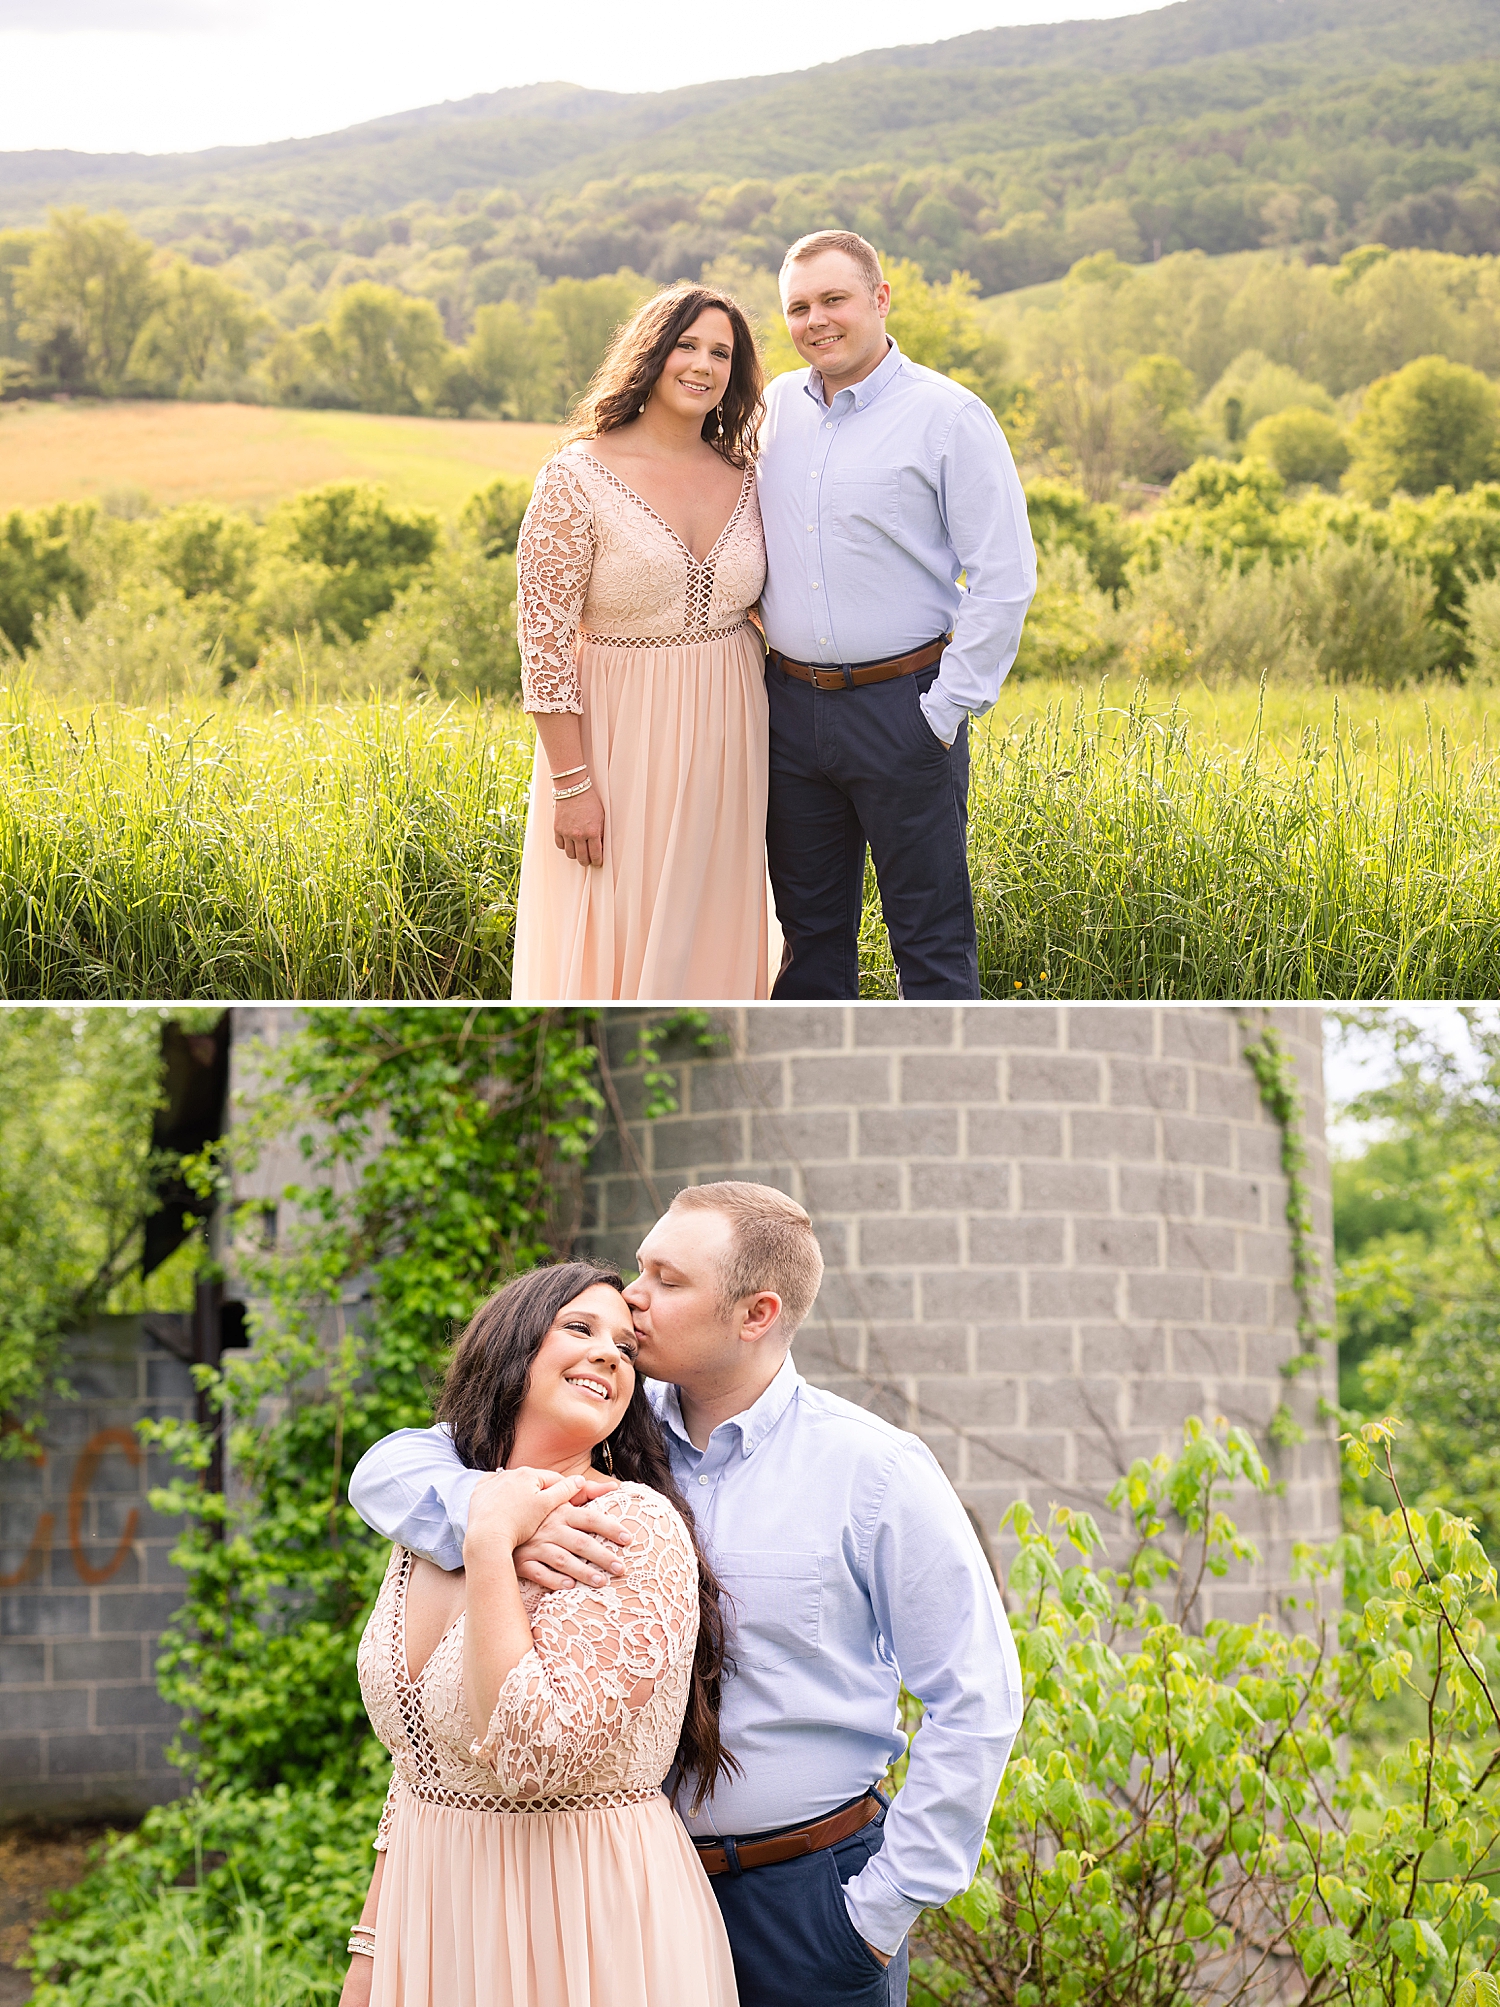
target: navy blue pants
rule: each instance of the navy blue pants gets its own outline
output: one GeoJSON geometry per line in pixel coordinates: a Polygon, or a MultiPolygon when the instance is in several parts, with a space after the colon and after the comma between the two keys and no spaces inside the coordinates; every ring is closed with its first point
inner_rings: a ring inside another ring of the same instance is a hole
{"type": "Polygon", "coordinates": [[[938,676],[938,668],[857,689],[820,692],[767,662],[770,739],[768,863],[786,954],[771,993],[776,1000],[859,998],[858,942],[867,847],[872,859],[904,999],[978,999],[977,949],[967,857],[968,721],[946,749],[925,721],[918,700],[938,676]]]}
{"type": "Polygon", "coordinates": [[[740,2007],[904,2007],[907,1998],[908,1952],[905,1941],[889,1966],[882,1968],[856,1932],[842,1896],[842,1884],[856,1875],[883,1845],[884,1812],[874,1821],[840,1845],[783,1863],[714,1876],[710,1882],[720,1905],[733,1957],[740,2007]]]}

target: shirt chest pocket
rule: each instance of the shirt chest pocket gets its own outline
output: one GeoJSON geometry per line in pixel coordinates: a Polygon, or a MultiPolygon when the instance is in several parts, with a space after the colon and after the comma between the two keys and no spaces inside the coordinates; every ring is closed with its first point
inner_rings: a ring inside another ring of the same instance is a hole
{"type": "Polygon", "coordinates": [[[836,471],[832,484],[832,502],[836,534],[852,544],[873,545],[894,537],[900,525],[900,473],[891,467],[853,467],[836,471]]]}
{"type": "Polygon", "coordinates": [[[769,1670],[790,1660],[814,1655],[820,1647],[821,1581],[819,1558],[815,1553],[765,1550],[756,1552],[719,1552],[715,1558],[717,1573],[732,1605],[728,1649],[737,1665],[746,1669],[769,1670]]]}

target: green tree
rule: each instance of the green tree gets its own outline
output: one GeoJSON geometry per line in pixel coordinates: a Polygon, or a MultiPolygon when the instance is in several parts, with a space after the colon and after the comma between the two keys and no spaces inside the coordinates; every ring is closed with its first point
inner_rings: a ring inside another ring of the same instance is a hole
{"type": "Polygon", "coordinates": [[[1419,358],[1372,385],[1352,429],[1353,461],[1347,480],[1354,491],[1369,501],[1382,502],[1397,490],[1421,497],[1444,485],[1463,490],[1500,472],[1500,394],[1479,372],[1436,354],[1419,358]]]}
{"type": "Polygon", "coordinates": [[[37,230],[0,230],[0,359],[24,360],[29,354],[29,344],[22,338],[20,330],[23,316],[18,297],[20,282],[41,235],[37,230]]]}
{"type": "Polygon", "coordinates": [[[1201,429],[1191,410],[1198,389],[1191,371],[1176,357],[1158,353],[1144,356],[1127,368],[1123,381],[1128,402],[1123,445],[1124,471],[1151,484],[1168,481],[1190,464],[1199,448],[1201,429]]]}
{"type": "Polygon", "coordinates": [[[1469,1035],[1479,1066],[1468,1068],[1400,1018],[1382,1028],[1394,1036],[1397,1067],[1391,1084],[1359,1100],[1355,1112],[1382,1122],[1390,1130],[1354,1163],[1339,1168],[1335,1192],[1339,1263],[1338,1292],[1344,1398],[1365,1412],[1399,1412],[1406,1425],[1401,1451],[1413,1495],[1424,1504],[1462,1505],[1489,1537],[1500,1537],[1500,1319],[1500,1028],[1486,1015],[1470,1010],[1469,1035]]]}
{"type": "Polygon", "coordinates": [[[273,387],[284,401],[312,405],[331,404],[378,412],[413,413],[434,403],[451,353],[437,309],[430,301],[411,297],[391,287],[363,281],[342,290],[327,321],[282,338],[267,357],[266,370],[273,387]]]}
{"type": "Polygon", "coordinates": [[[243,600],[251,589],[261,533],[247,516],[206,503],[192,503],[164,513],[150,526],[151,555],[158,569],[189,599],[216,594],[230,600],[243,600]]]}
{"type": "Polygon", "coordinates": [[[159,302],[135,340],[127,373],[171,396],[190,397],[202,391],[211,380],[217,387],[229,387],[244,371],[251,334],[264,318],[247,295],[215,272],[177,259],[160,279],[159,302]]]}
{"type": "Polygon", "coordinates": [[[585,390],[615,334],[655,288],[638,274],[624,267],[612,275],[588,279],[560,278],[540,292],[531,325],[545,340],[554,336],[557,356],[557,394],[564,412],[572,407],[585,390]]]}
{"type": "Polygon", "coordinates": [[[512,299],[498,304],[481,306],[475,316],[474,331],[464,355],[478,389],[479,401],[500,417],[534,421],[561,416],[559,382],[562,354],[560,338],[551,317],[538,317],[512,299]]]}
{"type": "Polygon", "coordinates": [[[288,627],[316,623],[358,641],[375,615],[382,613],[431,561],[442,529],[438,517],[427,512],[391,506],[382,487],[371,484],[333,484],[292,497],[273,511],[266,525],[267,561],[261,565],[256,597],[266,625],[288,627]]]}
{"type": "Polygon", "coordinates": [[[1012,387],[1007,373],[1008,349],[1003,339],[984,326],[973,305],[979,287],[967,272],[956,272],[942,285],[928,283],[918,263],[897,258],[884,264],[893,295],[887,329],[910,360],[949,376],[976,392],[998,412],[1008,402],[1012,387]]]}
{"type": "Polygon", "coordinates": [[[91,215],[81,207],[55,211],[17,284],[17,294],[23,317],[20,333],[34,347],[38,369],[55,375],[64,388],[114,394],[124,385],[134,344],[159,303],[161,285],[152,269],[152,249],[119,214],[91,215]]]}
{"type": "Polygon", "coordinates": [[[157,1163],[151,1147],[152,1118],[161,1100],[160,1030],[163,1013],[151,1009],[105,1010],[14,1007],[0,1013],[0,1422],[0,1458],[25,1454],[39,1399],[56,1380],[62,1334],[108,1309],[132,1307],[141,1297],[128,1291],[141,1256],[141,1227],[156,1204],[157,1163]]]}
{"type": "Polygon", "coordinates": [[[1293,406],[1259,420],[1251,430],[1245,445],[1248,454],[1268,461],[1290,487],[1310,483],[1333,488],[1350,463],[1350,450],[1342,428],[1333,416],[1308,406],[1293,406]]]}
{"type": "Polygon", "coordinates": [[[190,605],[200,624],[216,638],[228,660],[243,668],[253,665],[259,651],[260,633],[251,606],[264,541],[262,532],[247,516],[206,503],[192,503],[164,513],[148,528],[148,550],[156,568],[190,605]]]}

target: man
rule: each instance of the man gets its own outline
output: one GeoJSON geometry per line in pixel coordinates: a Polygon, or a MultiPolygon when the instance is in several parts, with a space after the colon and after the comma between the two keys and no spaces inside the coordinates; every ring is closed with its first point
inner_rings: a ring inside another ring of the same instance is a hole
{"type": "Polygon", "coordinates": [[[967,389],[906,359],[884,329],[891,296],[873,246],[852,232],[818,231],[788,250],[779,281],[788,331],[808,370],[784,373],[769,385],[757,480],[769,562],[763,605],[770,712],[769,867],[785,948],[775,999],[856,998],[859,994],[858,939],[866,849],[871,851],[903,997],[914,999],[978,998],[977,947],[967,857],[968,718],[990,709],[1014,658],[1037,577],[1024,497],[1004,435],[987,407],[967,389]]]}
{"type": "MultiPolygon", "coordinates": [[[[640,1245],[640,1277],[627,1291],[639,1337],[638,1368],[651,1378],[675,1473],[732,1606],[720,1733],[741,1770],[687,1823],[718,1898],[731,1945],[742,2007],[826,2007],[835,2001],[883,2007],[906,2000],[906,1932],[925,1906],[941,1903],[969,1884],[1021,1711],[1019,1663],[993,1579],[960,1504],[922,1442],[800,1378],[788,1348],[821,1283],[822,1257],[804,1209],[769,1187],[726,1181],[685,1189],[640,1245]],[[902,1678],[927,1707],[902,1790],[888,1812],[874,1785],[904,1744],[896,1711],[902,1678]]],[[[372,1448],[353,1473],[350,1502],[376,1530],[447,1567],[460,1567],[469,1496],[484,1473],[463,1469],[442,1431],[402,1431],[372,1448]]],[[[586,1504],[562,1507],[516,1555],[520,1574],[551,1589],[621,1573],[615,1523],[586,1504]]]]}

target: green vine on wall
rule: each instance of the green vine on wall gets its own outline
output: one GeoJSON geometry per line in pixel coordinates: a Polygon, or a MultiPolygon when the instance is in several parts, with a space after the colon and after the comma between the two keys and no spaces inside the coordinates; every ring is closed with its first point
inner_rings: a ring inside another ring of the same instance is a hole
{"type": "MultiPolygon", "coordinates": [[[[1307,1178],[1308,1153],[1306,1145],[1303,1098],[1293,1059],[1275,1026],[1268,1024],[1243,1047],[1243,1055],[1255,1075],[1262,1104],[1280,1129],[1280,1165],[1287,1182],[1285,1216],[1291,1238],[1292,1284],[1298,1307],[1296,1323],[1300,1351],[1282,1367],[1283,1374],[1291,1379],[1317,1363],[1319,1341],[1332,1339],[1332,1326],[1319,1318],[1316,1293],[1323,1266],[1314,1241],[1312,1194],[1307,1178]]],[[[1285,1402],[1279,1405],[1269,1424],[1270,1439],[1280,1447],[1289,1447],[1304,1438],[1304,1432],[1285,1402]]],[[[1251,1028],[1242,1016],[1241,1022],[1248,1033],[1251,1028]]]]}

